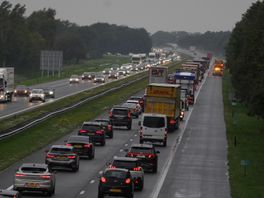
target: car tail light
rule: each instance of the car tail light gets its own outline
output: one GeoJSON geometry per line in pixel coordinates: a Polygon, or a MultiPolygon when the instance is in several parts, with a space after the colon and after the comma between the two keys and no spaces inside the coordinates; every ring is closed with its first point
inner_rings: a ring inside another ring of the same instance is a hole
{"type": "Polygon", "coordinates": [[[45,157],[50,158],[54,158],[56,156],[52,154],[47,154],[47,156],[45,157]]]}
{"type": "Polygon", "coordinates": [[[176,120],[172,119],[170,121],[170,125],[175,125],[176,124],[176,120]]]}
{"type": "Polygon", "coordinates": [[[106,181],[107,181],[105,177],[101,177],[101,181],[102,183],[106,183],[106,181]]]}
{"type": "Polygon", "coordinates": [[[109,117],[112,117],[113,115],[112,111],[109,112],[109,117]]]}
{"type": "Polygon", "coordinates": [[[109,167],[109,168],[114,169],[117,167],[110,164],[109,167]]]}
{"type": "Polygon", "coordinates": [[[78,131],[81,133],[84,133],[88,131],[82,129],[78,131]]]}
{"type": "Polygon", "coordinates": [[[42,177],[40,178],[46,179],[50,179],[52,177],[49,175],[43,175],[39,177],[42,177]]]}
{"type": "Polygon", "coordinates": [[[109,124],[108,126],[108,130],[111,131],[112,129],[112,125],[109,124]]]}
{"type": "Polygon", "coordinates": [[[134,154],[132,153],[128,153],[127,156],[130,157],[134,157],[134,154]]]}
{"type": "Polygon", "coordinates": [[[148,157],[149,159],[154,158],[154,155],[153,154],[149,154],[148,157]]]}
{"type": "Polygon", "coordinates": [[[70,155],[72,156],[68,156],[68,159],[75,159],[77,157],[74,155],[70,155]]]}
{"type": "Polygon", "coordinates": [[[134,166],[133,171],[141,171],[143,169],[140,167],[135,167],[134,166]]]}
{"type": "Polygon", "coordinates": [[[102,135],[103,133],[104,132],[97,130],[99,131],[96,131],[97,136],[98,135],[102,135]]]}
{"type": "Polygon", "coordinates": [[[18,177],[22,177],[26,175],[24,174],[18,173],[17,172],[15,176],[18,177]]]}
{"type": "Polygon", "coordinates": [[[84,148],[90,148],[92,146],[90,144],[86,144],[85,143],[84,148]]]}
{"type": "Polygon", "coordinates": [[[128,177],[125,181],[126,184],[130,184],[131,183],[131,179],[129,178],[128,177]]]}
{"type": "Polygon", "coordinates": [[[72,144],[68,143],[67,142],[66,146],[72,146],[72,144]]]}
{"type": "Polygon", "coordinates": [[[131,118],[131,112],[128,112],[128,118],[131,118]]]}

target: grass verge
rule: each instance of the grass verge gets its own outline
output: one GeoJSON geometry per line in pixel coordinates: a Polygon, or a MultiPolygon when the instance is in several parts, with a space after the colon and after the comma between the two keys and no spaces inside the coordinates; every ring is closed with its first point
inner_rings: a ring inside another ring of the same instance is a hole
{"type": "Polygon", "coordinates": [[[227,132],[228,144],[228,149],[229,171],[230,177],[231,193],[233,198],[263,198],[264,196],[264,148],[264,120],[260,118],[255,117],[251,117],[247,115],[247,108],[242,104],[237,103],[236,105],[232,105],[230,98],[230,94],[232,89],[230,80],[230,76],[228,72],[225,72],[223,79],[223,88],[224,110],[225,119],[227,132]],[[249,160],[246,162],[249,162],[248,166],[243,166],[241,160],[249,160]]]}
{"type": "MultiPolygon", "coordinates": [[[[43,147],[49,143],[69,133],[80,126],[82,122],[86,120],[90,120],[96,117],[101,113],[113,105],[121,102],[126,99],[131,95],[140,91],[146,87],[147,83],[147,77],[145,79],[135,83],[127,87],[108,95],[95,100],[89,102],[85,104],[80,107],[47,120],[31,128],[26,130],[21,133],[6,139],[0,141],[0,171],[26,156],[39,149],[43,147]]],[[[169,70],[172,71],[179,65],[174,63],[169,65],[169,70]]],[[[72,98],[67,98],[67,101],[71,101],[77,97],[81,97],[81,95],[86,93],[82,93],[72,98]]],[[[108,89],[107,85],[99,88],[104,89],[108,89]]],[[[25,114],[29,118],[32,112],[25,114]]],[[[94,92],[98,91],[98,88],[90,91],[94,92]]],[[[58,106],[58,104],[49,104],[51,105],[58,106]]],[[[132,80],[128,78],[124,80],[132,80]]],[[[40,112],[39,108],[36,112],[40,112]]]]}

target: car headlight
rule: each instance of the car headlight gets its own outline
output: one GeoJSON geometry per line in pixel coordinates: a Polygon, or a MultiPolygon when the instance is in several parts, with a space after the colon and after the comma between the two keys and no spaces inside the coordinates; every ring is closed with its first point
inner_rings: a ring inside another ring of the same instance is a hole
{"type": "Polygon", "coordinates": [[[53,91],[50,91],[49,94],[52,95],[53,93],[53,91]]]}
{"type": "Polygon", "coordinates": [[[70,78],[70,82],[71,81],[74,79],[70,78]]]}
{"type": "Polygon", "coordinates": [[[14,90],[14,93],[17,93],[17,90],[14,90]]]}
{"type": "Polygon", "coordinates": [[[76,79],[76,81],[79,81],[79,79],[76,79]]]}
{"type": "Polygon", "coordinates": [[[94,78],[94,80],[97,80],[97,78],[94,78]]]}
{"type": "Polygon", "coordinates": [[[24,90],[24,93],[27,93],[27,90],[24,90]]]}
{"type": "Polygon", "coordinates": [[[30,94],[29,97],[32,97],[32,94],[30,94]]]}
{"type": "Polygon", "coordinates": [[[0,95],[1,100],[3,97],[4,99],[4,95],[0,95]]]}

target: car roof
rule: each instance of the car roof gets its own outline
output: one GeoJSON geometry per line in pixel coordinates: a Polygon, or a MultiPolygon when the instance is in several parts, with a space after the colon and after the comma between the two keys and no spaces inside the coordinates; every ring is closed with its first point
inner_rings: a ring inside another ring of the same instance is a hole
{"type": "Polygon", "coordinates": [[[116,161],[129,161],[134,162],[138,161],[138,158],[126,157],[124,157],[114,156],[113,160],[116,161]]]}
{"type": "Polygon", "coordinates": [[[89,136],[74,135],[73,135],[69,137],[68,140],[69,141],[89,141],[89,136]]]}
{"type": "Polygon", "coordinates": [[[130,110],[126,107],[120,106],[113,106],[112,109],[123,109],[130,110]]]}
{"type": "Polygon", "coordinates": [[[106,167],[105,172],[108,171],[116,171],[129,172],[129,170],[128,169],[120,168],[107,168],[106,167]]]}
{"type": "Polygon", "coordinates": [[[87,121],[83,122],[83,125],[92,125],[101,126],[102,125],[101,122],[95,121],[87,121]]]}
{"type": "Polygon", "coordinates": [[[134,147],[148,148],[154,148],[154,145],[152,144],[133,144],[132,143],[131,148],[134,147]]]}
{"type": "Polygon", "coordinates": [[[49,166],[47,164],[41,163],[23,163],[21,166],[21,168],[24,167],[39,168],[46,168],[49,166]]]}
{"type": "Polygon", "coordinates": [[[98,119],[100,118],[96,119],[93,121],[100,122],[110,122],[110,120],[108,119],[98,119]]]}

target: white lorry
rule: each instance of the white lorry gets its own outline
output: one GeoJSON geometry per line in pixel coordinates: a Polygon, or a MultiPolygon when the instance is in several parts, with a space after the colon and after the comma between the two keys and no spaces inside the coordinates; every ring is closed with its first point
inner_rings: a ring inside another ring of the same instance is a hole
{"type": "Polygon", "coordinates": [[[14,68],[12,67],[5,67],[1,68],[0,66],[0,101],[3,102],[11,102],[14,90],[14,68]]]}
{"type": "Polygon", "coordinates": [[[162,66],[151,66],[149,69],[149,84],[154,83],[167,83],[168,79],[168,67],[162,66]]]}

